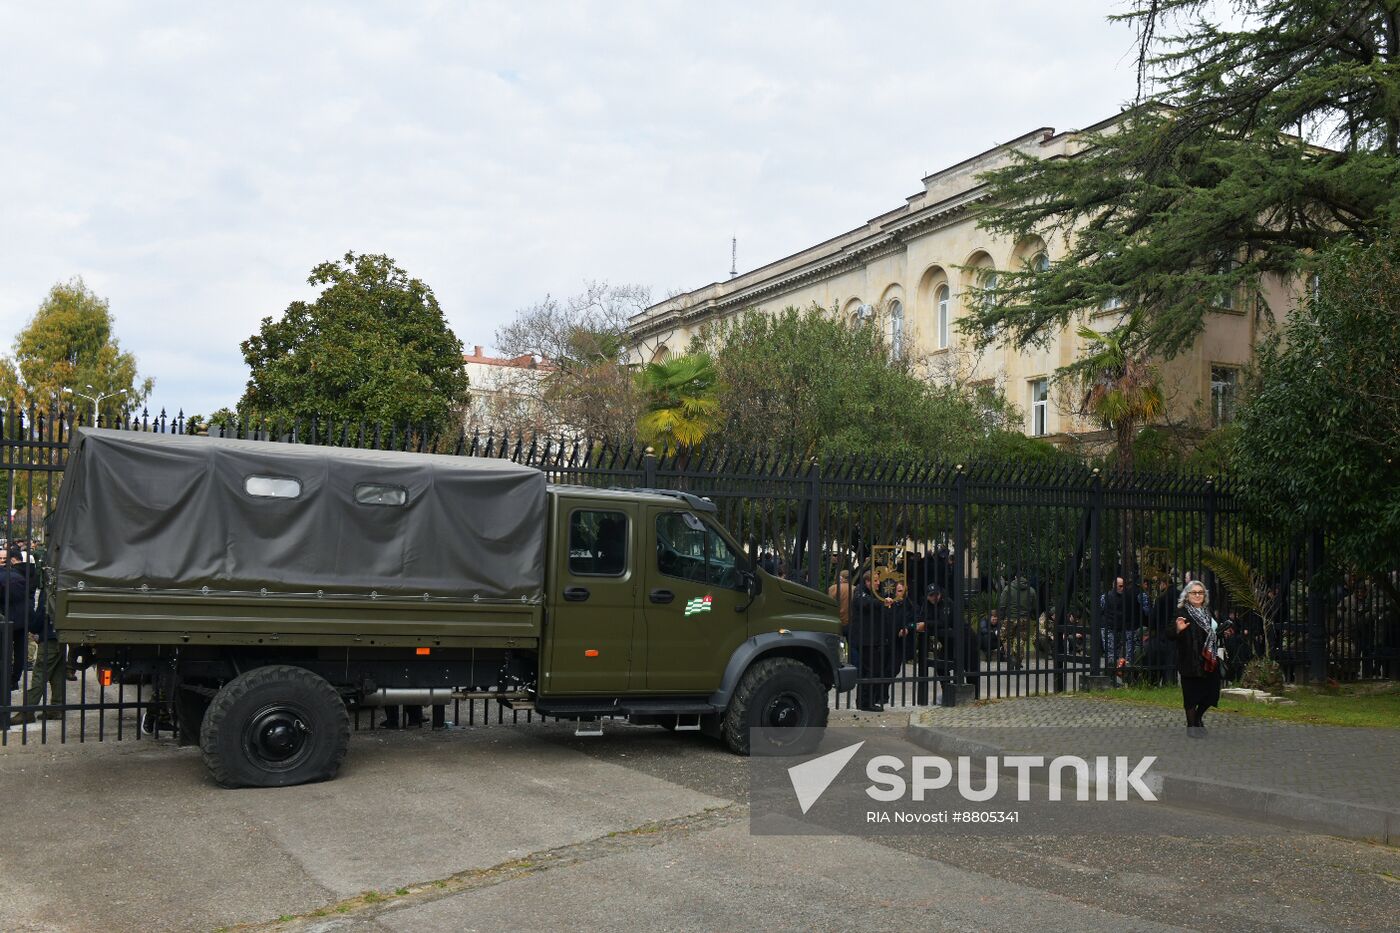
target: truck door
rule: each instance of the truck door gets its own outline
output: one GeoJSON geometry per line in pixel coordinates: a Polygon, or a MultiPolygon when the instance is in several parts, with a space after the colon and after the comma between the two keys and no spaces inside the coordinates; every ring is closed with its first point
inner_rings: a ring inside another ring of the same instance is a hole
{"type": "Polygon", "coordinates": [[[646,510],[646,535],[652,545],[647,550],[643,605],[645,610],[646,686],[650,691],[708,693],[717,687],[730,655],[747,634],[747,617],[735,610],[748,598],[743,586],[743,560],[716,530],[691,511],[650,505],[646,510]]]}
{"type": "Polygon", "coordinates": [[[554,566],[559,569],[552,582],[548,664],[541,680],[541,692],[552,695],[595,694],[619,694],[626,692],[632,664],[634,625],[639,614],[635,592],[641,575],[636,565],[638,507],[634,503],[559,498],[557,526],[563,530],[556,538],[554,566]]]}

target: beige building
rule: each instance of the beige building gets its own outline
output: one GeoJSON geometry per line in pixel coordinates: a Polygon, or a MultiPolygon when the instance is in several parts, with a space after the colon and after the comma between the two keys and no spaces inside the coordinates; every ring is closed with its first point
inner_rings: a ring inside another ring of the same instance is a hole
{"type": "MultiPolygon", "coordinates": [[[[1019,351],[999,345],[977,354],[956,326],[970,302],[981,301],[980,285],[997,271],[1055,259],[1064,245],[1034,237],[1018,242],[995,238],[977,227],[978,208],[988,194],[978,175],[1010,160],[1000,146],[930,175],[906,202],[849,231],[761,267],[656,303],[630,320],[635,362],[646,362],[682,351],[703,324],[749,309],[777,309],[817,305],[854,320],[866,319],[883,328],[893,352],[908,354],[928,379],[999,388],[1023,413],[1025,433],[1061,441],[1099,431],[1099,426],[1075,414],[1073,400],[1051,386],[1056,369],[1073,361],[1084,349],[1074,326],[1055,336],[1046,347],[1019,351]]],[[[1223,296],[1194,347],[1160,367],[1170,423],[1204,428],[1230,418],[1243,366],[1249,362],[1261,329],[1270,326],[1262,301],[1281,317],[1293,301],[1288,291],[1274,282],[1254,296],[1223,296]]],[[[1073,154],[1079,132],[1041,128],[1011,141],[1008,146],[1041,157],[1073,154]]],[[[1084,322],[1106,332],[1119,321],[1121,313],[1113,302],[1085,313],[1084,322]]]]}

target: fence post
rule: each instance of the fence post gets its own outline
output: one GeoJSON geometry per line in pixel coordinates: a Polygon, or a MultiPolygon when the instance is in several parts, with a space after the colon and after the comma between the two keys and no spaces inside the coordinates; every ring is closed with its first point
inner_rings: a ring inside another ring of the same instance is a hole
{"type": "Polygon", "coordinates": [[[1090,520],[1091,561],[1090,566],[1089,621],[1088,645],[1091,659],[1091,676],[1100,678],[1103,674],[1103,646],[1100,628],[1101,622],[1099,599],[1102,593],[1101,570],[1102,538],[1102,514],[1104,506],[1102,479],[1099,467],[1092,470],[1091,485],[1090,520]]]}
{"type": "Polygon", "coordinates": [[[1323,530],[1315,527],[1310,534],[1308,554],[1308,612],[1307,635],[1308,679],[1315,683],[1324,683],[1327,677],[1327,656],[1324,588],[1322,579],[1325,558],[1323,530]]]}
{"type": "Polygon", "coordinates": [[[814,589],[821,589],[821,563],[820,506],[821,476],[818,458],[813,457],[810,464],[808,480],[807,519],[808,554],[808,585],[814,589]]]}
{"type": "MultiPolygon", "coordinates": [[[[944,685],[942,693],[943,706],[956,706],[964,686],[965,669],[964,656],[964,571],[968,553],[965,524],[966,497],[964,464],[957,464],[954,479],[954,518],[953,537],[956,557],[953,563],[950,583],[952,588],[951,649],[951,681],[944,685]]],[[[970,692],[975,694],[975,688],[970,692]]],[[[934,637],[929,633],[928,638],[934,637]]]]}
{"type": "MultiPolygon", "coordinates": [[[[1206,476],[1205,484],[1204,545],[1210,548],[1216,547],[1216,515],[1217,505],[1216,488],[1213,476],[1206,476]]],[[[1204,569],[1204,583],[1210,596],[1210,601],[1214,604],[1219,604],[1218,595],[1216,591],[1216,576],[1208,564],[1204,569]]]]}
{"type": "Polygon", "coordinates": [[[643,462],[644,481],[643,484],[644,488],[656,488],[656,472],[657,460],[653,446],[647,446],[644,451],[643,462]]]}

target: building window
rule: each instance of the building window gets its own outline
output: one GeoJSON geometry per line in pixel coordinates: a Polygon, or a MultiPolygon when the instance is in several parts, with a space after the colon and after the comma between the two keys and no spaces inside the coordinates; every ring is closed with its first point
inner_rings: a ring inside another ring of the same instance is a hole
{"type": "Polygon", "coordinates": [[[949,347],[950,325],[950,289],[946,284],[939,287],[936,292],[937,340],[937,345],[940,350],[949,347]]]}
{"type": "Polygon", "coordinates": [[[1105,300],[1101,305],[1101,309],[1106,312],[1117,310],[1121,308],[1123,303],[1119,296],[1115,295],[1105,300]]]}
{"type": "Polygon", "coordinates": [[[1218,427],[1233,420],[1238,391],[1239,377],[1239,369],[1234,367],[1211,366],[1211,407],[1213,424],[1218,427]]]}
{"type": "Polygon", "coordinates": [[[902,303],[896,299],[891,301],[889,305],[890,325],[890,347],[892,356],[899,357],[904,354],[904,314],[902,303]]]}
{"type": "Polygon", "coordinates": [[[1036,255],[1032,261],[1032,267],[1036,273],[1043,273],[1048,271],[1050,266],[1050,262],[1046,253],[1042,252],[1036,255]]]}
{"type": "Polygon", "coordinates": [[[1030,395],[1032,419],[1032,436],[1040,437],[1048,434],[1048,379],[1041,378],[1030,381],[1030,395]]]}
{"type": "MultiPolygon", "coordinates": [[[[1214,297],[1213,302],[1216,307],[1227,310],[1233,309],[1235,305],[1234,298],[1234,286],[1228,286],[1214,297]]],[[[1222,259],[1215,269],[1215,274],[1219,276],[1230,275],[1235,263],[1228,259],[1222,259]]]]}

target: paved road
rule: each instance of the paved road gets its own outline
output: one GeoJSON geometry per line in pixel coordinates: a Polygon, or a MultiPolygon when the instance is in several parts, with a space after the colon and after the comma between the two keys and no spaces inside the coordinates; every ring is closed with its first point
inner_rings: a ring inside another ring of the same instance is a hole
{"type": "MultiPolygon", "coordinates": [[[[747,763],[698,736],[609,724],[604,738],[577,738],[566,725],[356,734],[342,776],[331,783],[279,790],[221,791],[209,782],[195,751],[152,742],[16,747],[0,750],[0,799],[8,803],[0,847],[0,930],[206,930],[247,923],[278,930],[522,930],[590,927],[598,930],[825,929],[1159,930],[1393,929],[1400,912],[1400,851],[1325,837],[1285,836],[1267,827],[1211,840],[1161,837],[1145,813],[1141,832],[1101,837],[755,837],[747,831],[747,763]]],[[[888,714],[853,721],[898,742],[906,717],[888,714]]]]}

